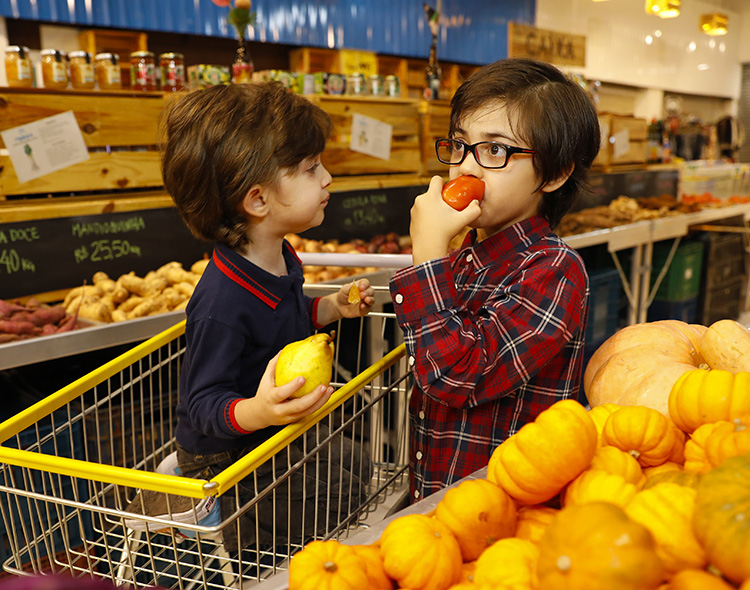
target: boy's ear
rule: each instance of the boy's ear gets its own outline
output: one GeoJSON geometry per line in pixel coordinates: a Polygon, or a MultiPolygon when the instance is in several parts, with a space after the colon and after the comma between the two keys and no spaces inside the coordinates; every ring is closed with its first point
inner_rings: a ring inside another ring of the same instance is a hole
{"type": "Polygon", "coordinates": [[[553,192],[561,187],[565,183],[572,173],[575,165],[573,163],[569,169],[565,171],[557,178],[547,183],[543,186],[541,190],[546,193],[553,192]]]}
{"type": "Polygon", "coordinates": [[[240,206],[243,211],[249,215],[256,217],[264,217],[268,211],[268,196],[267,196],[264,188],[260,185],[254,185],[247,193],[243,199],[240,206]]]}

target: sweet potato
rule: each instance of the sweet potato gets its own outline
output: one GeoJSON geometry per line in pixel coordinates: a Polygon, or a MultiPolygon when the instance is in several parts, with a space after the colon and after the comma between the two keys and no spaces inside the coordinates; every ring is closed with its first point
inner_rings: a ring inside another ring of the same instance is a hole
{"type": "Polygon", "coordinates": [[[35,334],[40,333],[40,329],[32,323],[24,320],[0,320],[0,332],[12,334],[35,334]]]}
{"type": "Polygon", "coordinates": [[[25,306],[12,302],[0,299],[0,320],[8,317],[15,312],[23,311],[27,310],[25,306]]]}
{"type": "Polygon", "coordinates": [[[12,314],[11,321],[27,321],[38,327],[50,324],[55,324],[64,318],[67,314],[66,309],[61,305],[49,307],[37,307],[30,311],[22,311],[12,314]]]}

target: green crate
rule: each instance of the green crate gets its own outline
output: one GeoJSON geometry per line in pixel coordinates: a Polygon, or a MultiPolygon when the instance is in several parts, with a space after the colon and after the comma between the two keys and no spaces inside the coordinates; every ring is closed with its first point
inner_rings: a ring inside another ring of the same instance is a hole
{"type": "MultiPolygon", "coordinates": [[[[679,245],[668,269],[657,291],[655,298],[662,301],[681,302],[698,296],[700,291],[703,266],[703,256],[704,246],[702,242],[696,241],[686,241],[679,245]]],[[[672,247],[672,241],[658,243],[654,245],[652,261],[651,282],[652,289],[655,284],[656,280],[665,264],[672,247]]]]}

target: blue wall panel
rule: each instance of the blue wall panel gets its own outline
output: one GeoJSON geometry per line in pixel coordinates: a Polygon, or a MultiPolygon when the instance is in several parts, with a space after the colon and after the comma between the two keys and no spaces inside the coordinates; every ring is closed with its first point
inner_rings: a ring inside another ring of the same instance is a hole
{"type": "MultiPolygon", "coordinates": [[[[425,58],[429,52],[430,38],[421,0],[254,0],[253,8],[257,13],[258,25],[248,32],[248,38],[257,41],[306,46],[361,49],[380,53],[425,58]]],[[[234,37],[234,31],[226,22],[227,9],[215,6],[210,0],[0,0],[0,16],[19,18],[88,27],[110,27],[134,30],[171,32],[226,37],[234,37]]],[[[488,63],[507,55],[507,24],[511,21],[533,24],[535,20],[535,0],[443,0],[442,8],[445,25],[441,29],[438,47],[438,59],[476,64],[488,63]]],[[[434,7],[437,0],[430,0],[430,4],[434,7]]]]}

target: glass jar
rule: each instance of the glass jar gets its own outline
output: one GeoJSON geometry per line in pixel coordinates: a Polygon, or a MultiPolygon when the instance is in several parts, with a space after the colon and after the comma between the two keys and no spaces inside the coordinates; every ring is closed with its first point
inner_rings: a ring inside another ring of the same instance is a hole
{"type": "Polygon", "coordinates": [[[77,89],[93,89],[95,86],[95,77],[94,66],[91,53],[84,51],[74,51],[69,53],[70,71],[70,80],[72,88],[77,89]]]}
{"type": "Polygon", "coordinates": [[[29,87],[33,86],[33,74],[31,61],[28,47],[15,45],[5,47],[5,68],[8,86],[13,87],[29,87]]]}
{"type": "Polygon", "coordinates": [[[161,90],[166,92],[173,91],[181,91],[185,89],[185,73],[184,58],[183,54],[177,53],[162,53],[160,57],[161,85],[161,90]]]}
{"type": "Polygon", "coordinates": [[[67,87],[69,83],[67,58],[65,53],[55,49],[43,49],[41,53],[42,76],[44,88],[63,89],[67,87]]]}
{"type": "Polygon", "coordinates": [[[154,57],[154,53],[147,51],[138,51],[130,54],[131,87],[133,90],[152,91],[157,90],[156,83],[156,71],[154,57]]]}
{"type": "Polygon", "coordinates": [[[95,57],[95,66],[97,83],[100,90],[106,91],[115,90],[120,90],[122,86],[120,61],[118,53],[98,53],[95,57]]]}

